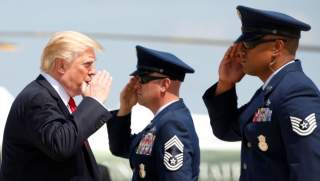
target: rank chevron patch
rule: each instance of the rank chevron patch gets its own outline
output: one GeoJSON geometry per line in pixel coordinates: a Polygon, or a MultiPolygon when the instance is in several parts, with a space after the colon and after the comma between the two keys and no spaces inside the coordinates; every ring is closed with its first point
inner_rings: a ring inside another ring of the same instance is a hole
{"type": "Polygon", "coordinates": [[[164,164],[168,170],[172,171],[176,171],[177,170],[183,166],[183,150],[184,146],[183,144],[176,135],[166,142],[164,146],[165,150],[164,155],[164,164]]]}
{"type": "Polygon", "coordinates": [[[297,133],[298,135],[305,136],[309,135],[314,131],[317,126],[316,120],[315,113],[313,113],[309,115],[303,120],[299,118],[290,116],[290,118],[292,126],[293,131],[297,133]]]}

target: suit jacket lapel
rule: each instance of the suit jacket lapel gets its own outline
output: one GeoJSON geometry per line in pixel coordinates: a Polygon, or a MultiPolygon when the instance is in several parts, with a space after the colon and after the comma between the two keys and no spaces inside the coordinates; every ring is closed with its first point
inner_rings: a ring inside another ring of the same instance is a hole
{"type": "MultiPolygon", "coordinates": [[[[63,113],[66,117],[70,117],[70,113],[68,109],[57,92],[56,91],[46,79],[41,75],[39,75],[36,80],[36,82],[37,82],[46,89],[47,89],[51,96],[57,101],[58,105],[61,109],[63,113]]],[[[82,145],[82,149],[84,152],[84,159],[86,159],[87,165],[88,168],[91,173],[94,180],[100,180],[100,176],[94,156],[90,148],[88,148],[84,145],[82,145]]]]}
{"type": "Polygon", "coordinates": [[[51,96],[57,101],[58,105],[61,109],[63,112],[65,116],[69,116],[70,114],[69,110],[68,109],[56,91],[45,78],[41,75],[39,75],[36,80],[36,82],[37,82],[42,86],[47,89],[51,96]]]}

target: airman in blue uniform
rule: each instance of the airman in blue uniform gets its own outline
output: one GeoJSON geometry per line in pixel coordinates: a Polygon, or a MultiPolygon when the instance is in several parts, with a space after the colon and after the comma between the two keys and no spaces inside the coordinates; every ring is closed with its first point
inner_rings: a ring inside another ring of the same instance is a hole
{"type": "Polygon", "coordinates": [[[191,115],[188,109],[181,98],[179,98],[179,91],[181,83],[184,79],[186,73],[194,73],[193,69],[175,56],[169,53],[155,50],[140,46],[136,47],[138,57],[137,70],[131,74],[133,76],[120,94],[120,108],[115,117],[109,121],[107,125],[108,129],[110,150],[114,155],[130,159],[130,165],[133,171],[133,175],[132,180],[165,181],[194,181],[198,180],[199,170],[200,155],[198,138],[196,133],[191,115]],[[137,102],[151,110],[155,115],[153,119],[145,129],[137,134],[132,135],[130,130],[131,120],[131,109],[137,102]]]}
{"type": "Polygon", "coordinates": [[[227,51],[220,64],[218,82],[206,91],[203,98],[209,113],[213,133],[219,138],[226,141],[242,141],[241,154],[241,181],[318,181],[320,172],[320,94],[318,89],[312,81],[303,72],[300,61],[294,57],[298,47],[301,31],[308,31],[311,27],[307,24],[292,17],[278,12],[257,9],[241,6],[237,7],[242,24],[242,34],[227,51]],[[237,95],[235,86],[246,74],[258,77],[263,83],[249,102],[241,107],[237,106],[237,95]]]}

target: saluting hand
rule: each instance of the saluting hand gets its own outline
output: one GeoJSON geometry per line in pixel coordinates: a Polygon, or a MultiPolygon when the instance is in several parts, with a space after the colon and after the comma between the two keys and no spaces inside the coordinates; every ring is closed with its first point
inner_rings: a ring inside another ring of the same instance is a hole
{"type": "Polygon", "coordinates": [[[220,64],[219,69],[219,80],[218,85],[216,91],[216,95],[218,95],[234,87],[236,83],[240,81],[243,77],[245,75],[242,68],[241,61],[241,51],[242,45],[240,44],[234,44],[233,46],[229,47],[224,56],[220,64]]]}
{"type": "Polygon", "coordinates": [[[117,115],[119,116],[123,116],[126,115],[131,112],[133,106],[137,104],[137,92],[136,94],[137,88],[138,80],[136,77],[132,77],[124,88],[121,92],[120,97],[120,110],[119,110],[117,115]]]}
{"type": "Polygon", "coordinates": [[[112,78],[108,71],[102,70],[104,71],[98,71],[98,73],[97,74],[93,76],[92,80],[87,84],[88,83],[83,82],[82,87],[82,95],[91,97],[97,100],[102,103],[108,98],[111,87],[112,82],[112,78]]]}

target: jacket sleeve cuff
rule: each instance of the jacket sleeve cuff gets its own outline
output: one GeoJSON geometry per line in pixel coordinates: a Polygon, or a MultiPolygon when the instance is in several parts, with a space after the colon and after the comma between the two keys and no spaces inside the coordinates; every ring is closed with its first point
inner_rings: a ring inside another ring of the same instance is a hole
{"type": "Polygon", "coordinates": [[[215,83],[215,84],[208,89],[207,89],[202,98],[207,108],[214,109],[215,111],[213,112],[223,112],[223,110],[229,109],[231,105],[234,106],[233,104],[237,105],[237,98],[236,91],[235,87],[221,94],[216,96],[215,93],[217,87],[217,83],[215,83]],[[232,104],[226,104],[226,102],[230,103],[232,104]]]}

